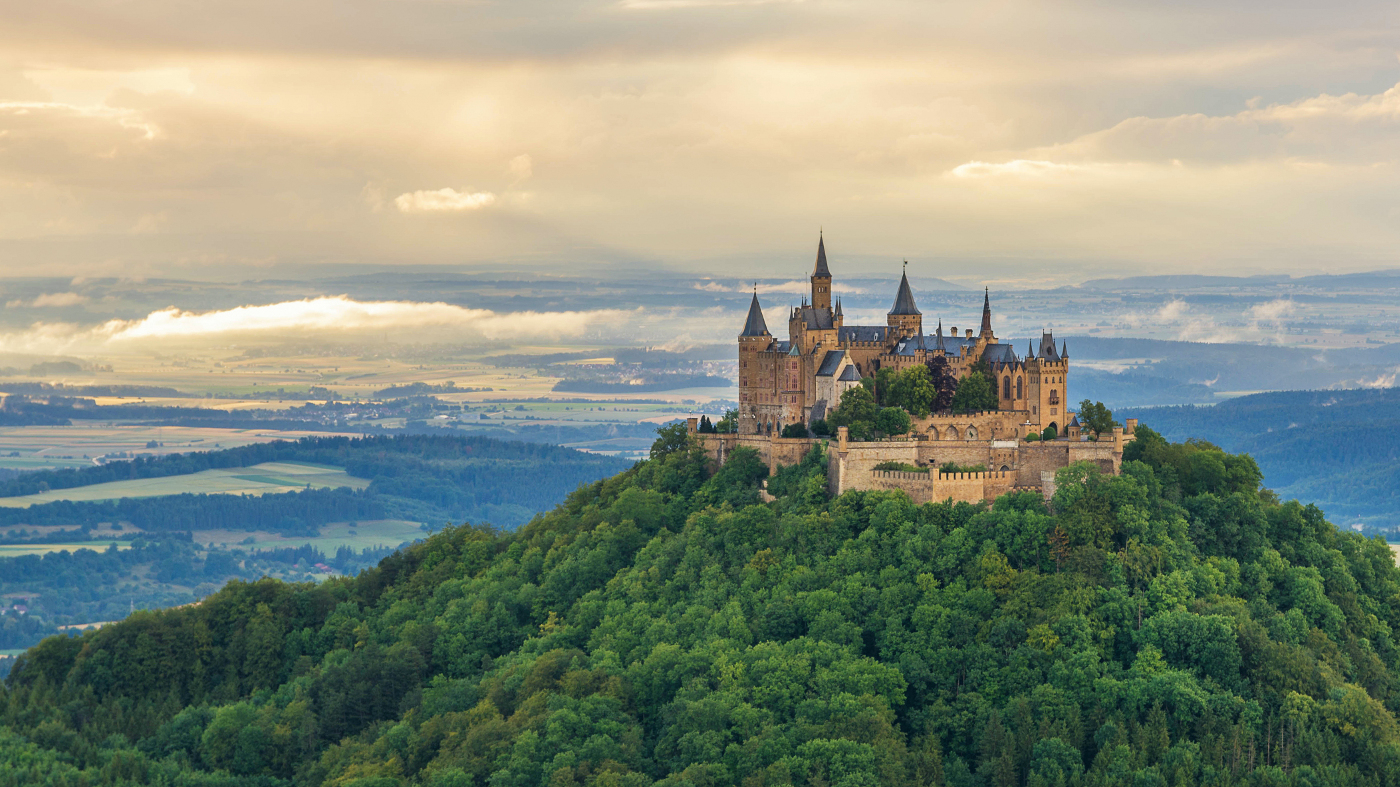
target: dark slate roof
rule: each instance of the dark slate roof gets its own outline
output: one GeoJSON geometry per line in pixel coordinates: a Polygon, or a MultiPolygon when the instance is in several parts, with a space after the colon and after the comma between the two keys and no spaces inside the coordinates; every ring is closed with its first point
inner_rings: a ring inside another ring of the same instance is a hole
{"type": "Polygon", "coordinates": [[[813,274],[813,277],[820,277],[831,278],[831,274],[828,268],[825,250],[824,249],[824,238],[819,237],[819,245],[816,262],[813,274]]]}
{"type": "Polygon", "coordinates": [[[1077,418],[1077,414],[1072,417],[1071,422],[1067,425],[1070,427],[1075,427],[1080,425],[1077,418]]]}
{"type": "Polygon", "coordinates": [[[983,334],[992,332],[991,317],[991,312],[989,300],[989,288],[984,291],[984,307],[982,315],[982,319],[980,329],[983,334]]]}
{"type": "Polygon", "coordinates": [[[1058,352],[1054,346],[1053,333],[1043,333],[1039,355],[1043,360],[1052,361],[1058,361],[1060,357],[1058,352]]]}
{"type": "Polygon", "coordinates": [[[871,342],[884,342],[888,330],[887,326],[844,326],[839,329],[838,337],[842,341],[871,342]]]}
{"type": "Polygon", "coordinates": [[[790,341],[776,341],[767,347],[768,351],[786,354],[788,353],[791,346],[790,341]]]}
{"type": "Polygon", "coordinates": [[[1019,361],[1014,352],[1013,348],[1007,344],[988,344],[985,349],[983,359],[989,363],[1008,364],[1014,364],[1019,361]]]}
{"type": "Polygon", "coordinates": [[[894,315],[917,315],[921,313],[916,306],[908,280],[906,271],[902,276],[895,300],[889,314],[894,315]]]}
{"type": "Polygon", "coordinates": [[[770,336],[755,292],[753,296],[741,337],[770,336]]]}
{"type": "Polygon", "coordinates": [[[790,343],[790,348],[787,354],[790,356],[799,356],[801,354],[797,345],[791,345],[790,343]]]}
{"type": "Polygon", "coordinates": [[[837,380],[844,382],[859,382],[861,378],[859,373],[854,365],[848,365],[837,380]]]}
{"type": "Polygon", "coordinates": [[[812,330],[828,330],[834,328],[834,322],[832,312],[828,309],[821,309],[809,306],[803,308],[804,315],[807,329],[812,330]]]}
{"type": "Polygon", "coordinates": [[[817,376],[833,376],[836,372],[845,356],[845,352],[841,350],[833,350],[826,353],[816,373],[817,376]]]}

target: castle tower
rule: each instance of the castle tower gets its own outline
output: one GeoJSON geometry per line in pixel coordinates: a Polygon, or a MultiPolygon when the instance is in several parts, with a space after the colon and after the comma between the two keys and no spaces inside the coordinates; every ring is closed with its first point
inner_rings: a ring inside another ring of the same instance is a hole
{"type": "Polygon", "coordinates": [[[765,375],[759,355],[772,343],[772,337],[768,330],[755,290],[742,333],[738,336],[739,350],[739,362],[740,414],[738,428],[741,433],[755,433],[759,427],[759,406],[764,382],[769,375],[765,375]]]}
{"type": "Polygon", "coordinates": [[[892,335],[896,334],[900,336],[914,336],[922,333],[922,322],[921,313],[916,306],[908,280],[906,269],[902,276],[893,306],[887,315],[887,324],[891,330],[892,335]]]}
{"type": "Polygon", "coordinates": [[[831,293],[832,277],[827,264],[826,254],[824,248],[824,238],[819,235],[819,244],[814,271],[811,277],[811,305],[818,309],[831,309],[831,293]]]}

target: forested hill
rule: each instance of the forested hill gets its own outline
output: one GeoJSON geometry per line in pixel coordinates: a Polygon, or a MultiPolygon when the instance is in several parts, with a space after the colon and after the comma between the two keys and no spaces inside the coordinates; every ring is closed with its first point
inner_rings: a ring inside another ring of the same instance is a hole
{"type": "Polygon", "coordinates": [[[168,455],[90,467],[32,472],[0,480],[0,496],[24,495],[115,481],[184,475],[210,469],[248,467],[266,462],[299,461],[344,468],[349,475],[371,480],[366,491],[316,489],[258,497],[189,494],[95,502],[58,501],[24,508],[0,508],[0,526],[31,525],[87,525],[110,521],[128,521],[146,530],[167,531],[219,528],[305,534],[328,522],[391,517],[438,523],[445,521],[488,521],[501,526],[515,526],[558,503],[579,486],[627,468],[630,461],[551,445],[447,434],[346,437],[309,437],[294,441],[277,441],[215,451],[168,455]]]}
{"type": "Polygon", "coordinates": [[[50,638],[20,658],[1,695],[0,784],[324,785],[448,787],[538,785],[955,785],[1391,785],[1400,780],[1400,649],[1400,574],[1385,543],[1334,529],[1317,510],[1264,492],[1255,463],[1202,443],[1170,445],[1143,427],[1118,478],[1079,464],[1063,470],[1051,505],[1032,492],[1003,496],[994,505],[914,504],[899,493],[850,493],[828,500],[820,453],[768,480],[775,503],[757,502],[765,466],[740,449],[715,473],[675,426],[664,431],[649,462],[575,492],[562,506],[513,533],[452,527],[385,560],[374,570],[317,585],[233,584],[196,607],[142,614],[74,639],[50,638]]]}
{"type": "Polygon", "coordinates": [[[1212,406],[1186,406],[1117,410],[1118,417],[1141,417],[1169,439],[1182,440],[1193,437],[1207,439],[1231,451],[1249,453],[1263,469],[1266,483],[1282,496],[1315,503],[1340,524],[1363,523],[1370,532],[1385,530],[1394,539],[1400,516],[1400,445],[1394,437],[1400,433],[1400,388],[1381,388],[1356,390],[1280,391],[1243,396],[1212,406]]]}

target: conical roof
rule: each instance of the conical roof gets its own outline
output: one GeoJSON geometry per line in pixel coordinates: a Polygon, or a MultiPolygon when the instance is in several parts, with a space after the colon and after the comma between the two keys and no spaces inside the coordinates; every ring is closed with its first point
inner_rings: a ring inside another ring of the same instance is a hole
{"type": "Polygon", "coordinates": [[[980,331],[984,335],[992,333],[991,316],[991,312],[989,300],[989,289],[984,291],[984,305],[980,331]]]}
{"type": "Polygon", "coordinates": [[[1066,359],[1069,357],[1067,351],[1067,342],[1062,342],[1062,350],[1060,355],[1061,359],[1066,359]]]}
{"type": "Polygon", "coordinates": [[[940,318],[937,328],[935,350],[946,352],[946,346],[944,342],[943,331],[940,318]]]}
{"type": "Polygon", "coordinates": [[[741,337],[747,337],[770,336],[755,292],[753,296],[741,337]]]}
{"type": "Polygon", "coordinates": [[[902,276],[895,300],[889,314],[894,315],[918,315],[922,313],[917,309],[907,277],[907,271],[902,276]]]}
{"type": "Polygon", "coordinates": [[[819,244],[813,277],[820,277],[831,278],[831,274],[828,268],[825,250],[824,249],[824,239],[819,235],[819,244]]]}

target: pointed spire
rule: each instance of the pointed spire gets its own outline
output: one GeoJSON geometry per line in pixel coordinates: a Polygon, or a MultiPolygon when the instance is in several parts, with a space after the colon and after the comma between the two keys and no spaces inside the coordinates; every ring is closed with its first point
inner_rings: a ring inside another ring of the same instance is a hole
{"type": "Polygon", "coordinates": [[[841,300],[839,297],[836,302],[834,313],[837,316],[842,316],[843,314],[841,300]]]}
{"type": "Polygon", "coordinates": [[[828,268],[826,254],[824,247],[824,238],[819,230],[819,244],[814,271],[812,275],[814,278],[819,277],[831,278],[831,274],[828,268]]]}
{"type": "Polygon", "coordinates": [[[1035,358],[1034,345],[1033,340],[1028,340],[1028,354],[1025,360],[1034,360],[1035,358]]]}
{"type": "Polygon", "coordinates": [[[741,337],[757,337],[770,335],[765,322],[759,302],[756,295],[756,286],[741,337]]]}
{"type": "Polygon", "coordinates": [[[889,314],[894,315],[917,315],[921,313],[916,306],[907,277],[907,261],[905,261],[906,269],[902,276],[895,300],[889,314]]]}
{"type": "Polygon", "coordinates": [[[981,334],[984,336],[992,334],[991,313],[989,298],[989,287],[984,292],[984,305],[981,324],[981,334]]]}
{"type": "Polygon", "coordinates": [[[944,342],[943,331],[940,317],[938,324],[936,335],[936,339],[935,350],[947,352],[946,346],[944,342]]]}
{"type": "Polygon", "coordinates": [[[1067,347],[1067,342],[1062,341],[1062,348],[1060,356],[1062,360],[1068,358],[1067,347]]]}

